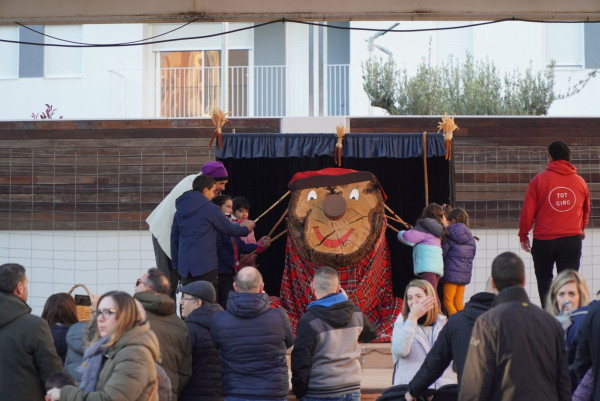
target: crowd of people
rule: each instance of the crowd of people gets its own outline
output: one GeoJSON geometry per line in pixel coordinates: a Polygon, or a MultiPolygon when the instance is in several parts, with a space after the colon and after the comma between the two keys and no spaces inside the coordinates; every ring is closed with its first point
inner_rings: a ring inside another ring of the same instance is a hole
{"type": "MultiPolygon", "coordinates": [[[[268,248],[269,238],[254,239],[254,222],[248,219],[249,201],[221,194],[229,177],[221,162],[209,162],[203,168],[202,173],[184,178],[149,217],[158,268],[151,268],[136,281],[134,295],[114,290],[92,299],[92,320],[79,322],[73,297],[65,292],[49,296],[41,317],[33,316],[28,305],[28,280],[24,266],[8,262],[0,267],[0,399],[23,400],[205,401],[286,400],[290,392],[287,351],[291,346],[291,393],[306,401],[360,401],[360,343],[375,340],[376,328],[350,300],[340,284],[337,271],[325,265],[316,270],[311,285],[315,299],[309,303],[294,332],[284,310],[271,307],[261,274],[255,266],[255,254],[268,248]]],[[[600,302],[593,300],[583,277],[578,272],[582,240],[589,215],[589,192],[569,161],[568,147],[560,141],[550,144],[548,168],[531,182],[524,205],[519,234],[523,249],[532,252],[543,309],[532,304],[524,288],[526,282],[524,261],[513,252],[502,252],[493,261],[487,287],[463,305],[465,287],[471,280],[477,240],[470,232],[467,211],[433,203],[425,207],[414,228],[398,232],[398,239],[413,248],[414,279],[405,288],[402,312],[397,316],[390,345],[394,366],[391,389],[381,398],[413,400],[426,395],[434,399],[485,400],[600,400],[600,302]],[[560,214],[561,231],[548,228],[552,213],[560,214]],[[534,243],[530,250],[527,234],[534,224],[534,243]],[[553,279],[552,272],[555,262],[559,274],[553,279]]]]}

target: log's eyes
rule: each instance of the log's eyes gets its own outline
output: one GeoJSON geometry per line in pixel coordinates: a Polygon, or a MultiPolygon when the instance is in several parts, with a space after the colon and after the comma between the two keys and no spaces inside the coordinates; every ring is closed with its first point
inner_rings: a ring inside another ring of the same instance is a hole
{"type": "Polygon", "coordinates": [[[359,192],[356,188],[352,190],[350,194],[349,199],[358,200],[359,198],[359,192]]]}
{"type": "Polygon", "coordinates": [[[317,194],[315,190],[311,190],[308,194],[307,197],[307,201],[316,200],[317,198],[317,194]]]}

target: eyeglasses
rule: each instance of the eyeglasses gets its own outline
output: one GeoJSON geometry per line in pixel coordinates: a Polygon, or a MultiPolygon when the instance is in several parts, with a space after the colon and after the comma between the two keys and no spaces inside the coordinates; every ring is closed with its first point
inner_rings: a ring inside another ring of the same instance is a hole
{"type": "Polygon", "coordinates": [[[140,279],[137,279],[136,282],[135,286],[137,287],[138,286],[141,284],[145,284],[143,285],[147,286],[149,285],[140,279]]]}
{"type": "Polygon", "coordinates": [[[104,309],[100,310],[97,310],[93,312],[93,317],[97,319],[100,316],[102,316],[105,320],[110,318],[112,315],[116,314],[116,309],[104,309]]]}
{"type": "Polygon", "coordinates": [[[197,300],[197,298],[191,297],[182,297],[181,300],[186,301],[193,301],[197,300]]]}

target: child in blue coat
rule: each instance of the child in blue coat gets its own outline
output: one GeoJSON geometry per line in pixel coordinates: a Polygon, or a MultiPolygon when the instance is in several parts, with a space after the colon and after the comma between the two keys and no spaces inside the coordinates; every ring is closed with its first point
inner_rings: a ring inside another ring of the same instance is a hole
{"type": "Polygon", "coordinates": [[[443,273],[443,261],[441,244],[445,233],[446,216],[442,207],[436,203],[432,203],[424,208],[414,228],[410,230],[401,230],[398,234],[399,241],[405,244],[413,247],[413,262],[414,274],[429,282],[436,291],[438,283],[443,273]]]}

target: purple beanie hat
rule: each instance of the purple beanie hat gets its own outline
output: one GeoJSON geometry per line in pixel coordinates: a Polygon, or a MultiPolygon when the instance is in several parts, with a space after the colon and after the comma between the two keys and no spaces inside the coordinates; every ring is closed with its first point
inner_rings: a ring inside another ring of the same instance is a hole
{"type": "Polygon", "coordinates": [[[209,161],[202,167],[201,171],[203,175],[207,175],[213,178],[218,181],[223,181],[227,180],[228,176],[227,170],[225,168],[222,162],[218,161],[209,161]]]}

